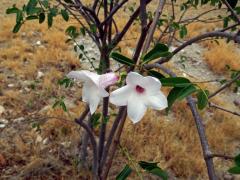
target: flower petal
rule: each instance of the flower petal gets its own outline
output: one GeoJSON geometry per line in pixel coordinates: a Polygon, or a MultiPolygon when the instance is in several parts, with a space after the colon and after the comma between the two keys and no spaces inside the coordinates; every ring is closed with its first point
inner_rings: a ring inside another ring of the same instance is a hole
{"type": "Polygon", "coordinates": [[[80,70],[82,71],[72,71],[69,73],[68,73],[67,77],[69,78],[73,78],[84,82],[91,81],[97,85],[98,87],[99,83],[99,75],[95,73],[85,70],[80,70]]]}
{"type": "Polygon", "coordinates": [[[142,82],[144,77],[138,73],[134,72],[130,72],[130,74],[129,72],[126,78],[126,81],[127,85],[133,86],[137,85],[141,85],[142,82]]]}
{"type": "Polygon", "coordinates": [[[166,97],[160,90],[157,94],[150,96],[145,97],[145,105],[157,110],[161,110],[167,108],[168,106],[168,102],[166,97]]]}
{"type": "Polygon", "coordinates": [[[149,76],[145,77],[135,72],[130,72],[127,76],[126,81],[128,85],[133,86],[139,85],[140,86],[145,89],[147,94],[154,94],[159,91],[161,87],[161,83],[157,78],[149,76]]]}
{"type": "Polygon", "coordinates": [[[114,73],[110,72],[112,73],[108,73],[101,75],[100,76],[99,81],[99,85],[104,88],[105,88],[116,83],[117,80],[118,82],[118,76],[114,73]]]}
{"type": "Polygon", "coordinates": [[[140,121],[143,117],[147,109],[147,108],[144,103],[141,97],[140,99],[138,96],[133,95],[131,96],[130,97],[128,101],[127,112],[129,117],[133,123],[136,123],[140,121]]]}
{"type": "Polygon", "coordinates": [[[146,76],[141,83],[141,86],[145,89],[146,89],[147,94],[149,94],[149,95],[154,93],[154,95],[157,91],[158,93],[161,87],[161,83],[157,78],[149,76],[146,76]]]}
{"type": "Polygon", "coordinates": [[[110,101],[111,103],[116,105],[119,106],[123,106],[127,105],[128,101],[128,99],[131,95],[132,91],[130,86],[126,85],[127,86],[124,86],[114,91],[110,94],[110,101]]]}
{"type": "Polygon", "coordinates": [[[100,97],[101,99],[98,88],[93,82],[85,82],[83,86],[82,93],[82,97],[83,101],[88,103],[89,105],[90,111],[92,115],[96,110],[100,101],[100,97]]]}

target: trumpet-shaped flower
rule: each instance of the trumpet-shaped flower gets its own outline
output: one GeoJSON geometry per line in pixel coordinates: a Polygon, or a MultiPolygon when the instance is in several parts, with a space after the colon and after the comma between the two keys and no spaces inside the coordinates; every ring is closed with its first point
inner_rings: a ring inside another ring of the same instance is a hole
{"type": "Polygon", "coordinates": [[[127,75],[126,80],[126,85],[121,88],[116,90],[111,93],[110,98],[110,102],[118,106],[126,106],[127,104],[127,110],[128,116],[132,121],[134,123],[138,122],[141,120],[145,113],[148,107],[158,110],[161,110],[167,107],[168,105],[166,96],[160,91],[161,86],[161,82],[157,79],[153,77],[149,76],[145,77],[135,72],[131,72],[127,75]]]}
{"type": "Polygon", "coordinates": [[[101,75],[85,70],[80,70],[82,71],[71,71],[67,76],[68,78],[72,78],[80,81],[83,82],[82,96],[82,100],[87,103],[88,103],[90,110],[90,111],[92,115],[96,110],[98,106],[101,99],[101,98],[110,96],[109,95],[109,93],[104,89],[107,87],[113,84],[118,80],[118,76],[117,76],[113,73],[108,73],[101,75]]]}

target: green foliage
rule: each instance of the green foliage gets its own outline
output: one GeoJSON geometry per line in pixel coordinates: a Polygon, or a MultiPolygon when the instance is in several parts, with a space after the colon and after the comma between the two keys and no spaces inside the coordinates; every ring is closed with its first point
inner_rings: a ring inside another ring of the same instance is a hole
{"type": "Polygon", "coordinates": [[[203,109],[208,105],[208,99],[209,91],[205,90],[206,91],[202,90],[199,90],[197,94],[198,103],[197,101],[197,103],[198,109],[202,110],[203,109]]]}
{"type": "Polygon", "coordinates": [[[72,79],[65,77],[62,79],[58,80],[58,84],[62,86],[65,86],[65,88],[72,87],[74,83],[72,80],[72,79]]]}
{"type": "Polygon", "coordinates": [[[170,54],[169,49],[165,44],[158,43],[158,45],[157,43],[153,49],[152,49],[146,54],[142,57],[142,60],[143,64],[147,63],[158,58],[162,57],[166,57],[171,56],[171,52],[170,54]]]}
{"type": "Polygon", "coordinates": [[[168,178],[168,177],[167,173],[163,170],[157,165],[159,163],[152,163],[143,161],[139,161],[139,163],[140,167],[149,173],[150,173],[157,176],[162,178],[163,180],[167,180],[168,178]]]}
{"type": "Polygon", "coordinates": [[[117,52],[112,52],[110,55],[110,57],[117,61],[118,62],[122,64],[124,64],[130,66],[134,65],[134,62],[129,58],[117,52]]]}
{"type": "Polygon", "coordinates": [[[116,178],[116,180],[124,180],[131,174],[132,170],[130,166],[129,165],[125,165],[125,166],[121,172],[120,172],[116,178]]]}
{"type": "Polygon", "coordinates": [[[229,169],[228,172],[232,174],[240,174],[240,154],[238,154],[238,155],[234,157],[235,166],[229,169]]]}
{"type": "Polygon", "coordinates": [[[102,113],[94,113],[91,117],[91,126],[94,128],[98,127],[100,124],[100,119],[102,115],[100,114],[102,113]]]}
{"type": "Polygon", "coordinates": [[[63,96],[61,97],[56,98],[56,99],[52,107],[53,108],[55,108],[59,106],[60,107],[66,112],[67,112],[67,108],[64,101],[65,97],[63,96]]]}

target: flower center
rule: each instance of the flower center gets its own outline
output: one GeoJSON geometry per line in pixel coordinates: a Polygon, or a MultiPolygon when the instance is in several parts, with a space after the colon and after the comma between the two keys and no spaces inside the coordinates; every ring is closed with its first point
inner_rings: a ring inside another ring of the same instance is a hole
{"type": "Polygon", "coordinates": [[[138,85],[135,87],[135,88],[137,92],[141,94],[142,93],[146,90],[142,87],[138,85]]]}

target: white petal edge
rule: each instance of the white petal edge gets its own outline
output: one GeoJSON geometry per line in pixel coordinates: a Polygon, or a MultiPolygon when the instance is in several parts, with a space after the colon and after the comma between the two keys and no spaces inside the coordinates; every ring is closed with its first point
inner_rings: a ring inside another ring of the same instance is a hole
{"type": "Polygon", "coordinates": [[[101,77],[97,74],[86,70],[83,70],[79,71],[72,71],[69,73],[67,75],[68,78],[71,78],[85,82],[90,81],[91,81],[97,85],[98,87],[99,85],[99,77],[101,77]]]}
{"type": "Polygon", "coordinates": [[[130,118],[130,119],[134,124],[140,121],[143,117],[147,109],[147,108],[144,103],[142,99],[137,96],[132,95],[132,97],[131,95],[128,101],[127,110],[128,117],[130,118]]]}
{"type": "Polygon", "coordinates": [[[99,104],[101,98],[99,92],[98,87],[92,82],[87,82],[85,83],[84,83],[82,91],[82,98],[84,102],[88,103],[90,110],[91,114],[93,114],[96,110],[99,104]]]}
{"type": "Polygon", "coordinates": [[[110,94],[110,99],[109,99],[111,103],[117,106],[123,106],[127,105],[129,97],[131,96],[132,90],[130,86],[126,85],[127,86],[124,86],[114,91],[110,94]]]}
{"type": "Polygon", "coordinates": [[[140,85],[142,82],[144,78],[143,76],[136,72],[132,72],[128,73],[128,74],[126,78],[126,81],[127,85],[135,86],[136,85],[140,85]]]}
{"type": "Polygon", "coordinates": [[[146,97],[145,101],[145,105],[151,108],[158,110],[162,110],[168,107],[168,103],[167,98],[160,90],[157,94],[150,96],[146,96],[145,99],[146,97]]]}
{"type": "Polygon", "coordinates": [[[161,87],[161,83],[157,78],[149,76],[146,76],[142,82],[142,87],[146,89],[147,94],[149,94],[149,95],[153,93],[155,94],[157,91],[158,93],[161,87]]]}

